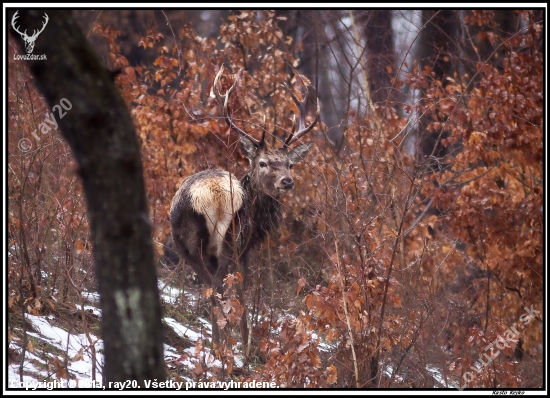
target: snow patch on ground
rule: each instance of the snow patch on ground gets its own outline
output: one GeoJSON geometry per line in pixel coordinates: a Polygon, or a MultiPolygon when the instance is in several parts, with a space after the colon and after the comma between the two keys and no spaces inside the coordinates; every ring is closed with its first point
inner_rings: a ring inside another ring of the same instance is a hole
{"type": "Polygon", "coordinates": [[[100,298],[99,294],[95,292],[91,292],[83,291],[82,294],[83,298],[88,301],[92,303],[99,303],[100,298]]]}
{"type": "Polygon", "coordinates": [[[158,282],[158,286],[161,298],[168,304],[176,304],[178,300],[181,300],[180,296],[183,295],[188,303],[192,306],[197,304],[198,297],[188,292],[184,291],[180,289],[167,284],[166,282],[159,280],[158,282]]]}
{"type": "MultiPolygon", "coordinates": [[[[92,379],[92,356],[88,339],[85,334],[71,334],[56,326],[51,325],[48,320],[49,316],[37,316],[29,314],[25,314],[26,319],[37,332],[27,331],[28,336],[36,338],[61,351],[67,353],[68,359],[68,370],[71,378],[90,383],[92,379]]],[[[23,364],[23,381],[34,385],[55,376],[55,369],[50,369],[55,357],[60,363],[64,363],[63,359],[48,349],[42,358],[26,349],[23,364]]],[[[101,371],[104,362],[102,352],[104,343],[91,333],[89,334],[96,351],[96,379],[101,379],[101,371]]],[[[8,365],[8,385],[12,386],[20,381],[20,361],[8,365]]],[[[15,339],[10,342],[9,347],[14,353],[21,354],[22,350],[20,345],[15,339]]],[[[38,347],[32,349],[37,353],[38,347]]]]}
{"type": "Polygon", "coordinates": [[[441,387],[435,386],[435,388],[448,388],[448,384],[445,379],[442,375],[440,370],[436,368],[431,366],[427,366],[426,369],[431,375],[434,379],[434,380],[440,384],[440,386],[441,387]]]}
{"type": "Polygon", "coordinates": [[[99,309],[93,306],[85,305],[84,308],[86,311],[90,311],[95,315],[99,317],[101,317],[101,309],[99,309]]]}
{"type": "Polygon", "coordinates": [[[201,339],[204,339],[205,336],[198,333],[193,330],[191,330],[189,326],[185,326],[178,322],[172,318],[165,317],[164,320],[168,326],[169,326],[181,337],[186,338],[191,341],[195,342],[201,339]]]}
{"type": "Polygon", "coordinates": [[[205,327],[211,331],[212,330],[212,326],[210,321],[208,321],[203,318],[198,317],[197,320],[202,323],[204,327],[205,327]]]}
{"type": "MultiPolygon", "coordinates": [[[[35,347],[34,353],[26,349],[23,364],[23,382],[32,387],[45,380],[57,380],[53,366],[54,357],[63,365],[64,361],[63,353],[67,353],[69,378],[72,382],[77,380],[80,387],[89,387],[92,380],[92,360],[89,341],[85,334],[73,334],[49,322],[55,319],[55,315],[37,316],[26,313],[25,318],[31,325],[32,330],[27,330],[27,335],[33,339],[40,340],[40,348],[35,347]]],[[[187,348],[182,352],[171,346],[164,343],[164,357],[169,368],[184,367],[191,372],[199,362],[204,363],[208,367],[222,367],[222,363],[214,358],[207,348],[203,349],[197,359],[195,347],[187,348]]],[[[164,321],[180,337],[194,343],[211,338],[212,326],[210,322],[203,318],[196,318],[201,325],[197,327],[181,323],[167,316],[164,321]]],[[[159,287],[162,299],[168,304],[173,304],[184,295],[189,304],[193,305],[200,298],[159,281],[159,287]]],[[[102,340],[90,333],[90,337],[95,348],[96,354],[96,380],[101,380],[104,361],[102,340]]],[[[90,312],[101,318],[101,311],[99,307],[99,294],[95,292],[84,292],[83,296],[90,305],[84,305],[85,310],[90,312]]],[[[20,359],[8,366],[8,386],[17,388],[20,381],[20,359]]],[[[21,338],[14,337],[9,343],[10,353],[21,356],[21,338]]],[[[239,352],[235,349],[234,368],[243,367],[243,362],[239,352]]],[[[186,381],[192,381],[189,377],[179,376],[186,381]]]]}
{"type": "MultiPolygon", "coordinates": [[[[385,374],[389,377],[391,377],[393,372],[393,366],[388,364],[384,371],[385,374]]],[[[397,374],[393,377],[399,382],[403,382],[403,378],[397,374]]]]}

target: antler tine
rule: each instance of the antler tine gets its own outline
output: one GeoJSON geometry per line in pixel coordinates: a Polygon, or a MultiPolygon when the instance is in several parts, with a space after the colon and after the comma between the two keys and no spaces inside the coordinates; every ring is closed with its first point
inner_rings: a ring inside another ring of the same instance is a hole
{"type": "Polygon", "coordinates": [[[298,132],[294,135],[295,124],[294,122],[293,130],[292,134],[288,137],[283,146],[283,148],[286,148],[298,140],[310,131],[311,131],[317,122],[320,114],[320,105],[317,97],[317,108],[316,115],[314,121],[310,125],[306,127],[305,124],[307,97],[308,93],[306,88],[303,101],[299,101],[293,91],[285,84],[285,86],[288,90],[293,100],[297,106],[300,114],[298,119],[299,123],[298,132]]]}
{"type": "Polygon", "coordinates": [[[284,143],[283,148],[286,148],[293,137],[296,130],[296,116],[294,113],[292,120],[292,129],[290,134],[287,138],[284,143]]]}
{"type": "Polygon", "coordinates": [[[240,71],[234,83],[223,96],[220,92],[220,89],[218,85],[219,80],[221,77],[224,69],[223,64],[215,78],[213,86],[212,85],[210,96],[213,98],[217,98],[219,102],[223,109],[224,118],[228,126],[234,130],[239,134],[246,137],[253,142],[256,147],[262,147],[265,135],[265,129],[262,135],[262,139],[263,140],[259,141],[235,125],[233,121],[229,115],[228,105],[229,101],[229,97],[235,88],[241,72],[240,71]]]}
{"type": "Polygon", "coordinates": [[[260,146],[264,146],[265,142],[265,137],[267,125],[266,119],[266,115],[264,113],[264,117],[262,131],[262,135],[260,141],[260,146]]]}
{"type": "Polygon", "coordinates": [[[45,15],[43,17],[45,20],[41,29],[37,31],[35,29],[35,32],[32,37],[37,37],[45,28],[49,20],[48,14],[44,13],[45,15]]]}
{"type": "Polygon", "coordinates": [[[19,18],[18,11],[16,11],[12,18],[12,26],[14,30],[22,36],[25,35],[26,31],[25,32],[25,33],[20,32],[16,26],[15,25],[17,19],[19,18]]]}

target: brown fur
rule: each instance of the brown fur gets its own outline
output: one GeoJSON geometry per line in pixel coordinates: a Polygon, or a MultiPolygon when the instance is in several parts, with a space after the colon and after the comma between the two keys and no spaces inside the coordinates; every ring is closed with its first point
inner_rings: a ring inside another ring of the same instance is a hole
{"type": "Polygon", "coordinates": [[[237,260],[242,263],[244,276],[247,272],[247,259],[249,250],[263,241],[267,235],[278,227],[281,216],[280,196],[294,188],[294,182],[290,175],[291,166],[302,159],[311,147],[311,143],[302,144],[293,150],[287,148],[271,149],[263,145],[259,148],[245,137],[241,137],[241,149],[250,162],[250,167],[247,173],[240,181],[228,172],[221,170],[206,170],[186,178],[182,183],[171,204],[170,217],[173,238],[178,252],[191,266],[204,283],[215,286],[221,291],[223,279],[237,260]]]}

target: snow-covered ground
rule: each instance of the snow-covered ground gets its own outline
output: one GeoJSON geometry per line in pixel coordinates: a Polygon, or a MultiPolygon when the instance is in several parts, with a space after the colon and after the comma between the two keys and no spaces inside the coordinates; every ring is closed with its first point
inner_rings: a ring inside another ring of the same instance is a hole
{"type": "MultiPolygon", "coordinates": [[[[22,376],[23,384],[21,384],[21,359],[8,364],[8,387],[13,388],[37,387],[42,388],[49,386],[45,384],[37,384],[48,380],[51,386],[58,378],[54,371],[61,364],[64,368],[64,359],[68,358],[67,366],[70,383],[67,385],[66,376],[62,376],[63,381],[52,387],[79,387],[88,388],[93,385],[93,366],[91,346],[95,347],[95,379],[99,383],[102,379],[101,372],[104,364],[103,341],[90,332],[88,337],[84,334],[72,334],[55,325],[53,315],[41,316],[26,314],[26,319],[31,327],[27,332],[29,343],[25,352],[22,376]]],[[[162,319],[178,336],[194,345],[198,340],[211,340],[212,325],[207,319],[197,318],[198,325],[184,324],[170,317],[162,319]]],[[[199,360],[194,346],[179,352],[172,346],[164,344],[164,354],[166,363],[169,369],[185,367],[189,372],[194,369],[199,360]]],[[[174,304],[182,293],[180,289],[159,282],[160,295],[166,304],[174,304]]],[[[90,303],[84,306],[85,310],[90,311],[95,315],[100,317],[99,296],[96,292],[86,292],[83,297],[90,303]]],[[[21,356],[23,340],[19,338],[21,330],[16,328],[9,344],[9,353],[15,357],[21,356]]],[[[206,349],[201,352],[200,359],[207,367],[213,366],[222,367],[221,362],[213,357],[206,349]]],[[[184,291],[185,298],[189,304],[197,303],[198,297],[184,291]]],[[[234,368],[241,368],[243,364],[238,352],[235,351],[234,368]]],[[[181,378],[186,381],[193,381],[185,377],[181,378]]]]}
{"type": "MultiPolygon", "coordinates": [[[[26,319],[30,324],[33,331],[27,331],[27,335],[43,342],[47,348],[40,356],[36,354],[40,349],[32,347],[32,353],[28,344],[25,354],[25,360],[23,364],[23,381],[32,384],[56,378],[51,364],[57,361],[63,365],[63,357],[53,354],[57,352],[66,352],[69,359],[67,369],[72,378],[78,381],[78,385],[82,386],[89,385],[92,380],[93,366],[92,355],[90,347],[94,345],[96,353],[95,363],[96,367],[96,379],[101,380],[101,371],[104,362],[103,355],[103,342],[91,333],[89,335],[90,339],[84,334],[71,334],[49,322],[54,316],[37,316],[26,314],[26,319]]],[[[20,361],[13,363],[8,366],[8,387],[16,387],[20,380],[20,361]]],[[[15,336],[9,344],[10,351],[20,354],[22,341],[15,336]]],[[[94,307],[94,312],[100,311],[94,307]]]]}
{"type": "MultiPolygon", "coordinates": [[[[40,316],[25,314],[26,319],[31,327],[27,332],[28,338],[27,348],[23,364],[21,385],[21,357],[22,348],[21,330],[15,329],[9,344],[9,352],[12,359],[8,367],[8,388],[46,388],[53,384],[53,388],[66,387],[73,388],[77,387],[90,388],[96,379],[98,385],[101,381],[104,361],[103,350],[103,341],[92,333],[84,334],[73,334],[55,325],[54,315],[40,316]],[[56,375],[56,371],[60,366],[68,370],[69,384],[63,373],[56,375]],[[91,346],[95,347],[95,380],[93,376],[93,364],[91,346]],[[51,384],[37,384],[45,381],[51,384]]],[[[198,356],[194,345],[199,341],[211,340],[212,326],[208,320],[199,317],[195,318],[194,324],[184,324],[169,316],[162,320],[174,333],[191,347],[183,349],[164,344],[164,356],[168,369],[184,369],[186,374],[190,374],[199,361],[209,367],[222,367],[221,362],[213,357],[206,348],[198,356]]],[[[174,304],[181,298],[182,291],[159,281],[159,287],[162,299],[167,304],[174,304]]],[[[87,291],[84,298],[89,302],[84,307],[86,311],[100,317],[99,294],[87,291]]],[[[441,388],[446,386],[444,379],[436,367],[427,367],[428,371],[441,388]]],[[[318,342],[319,351],[329,352],[333,350],[334,346],[324,343],[315,332],[310,332],[311,337],[318,342]]],[[[241,368],[243,364],[241,353],[235,347],[234,368],[241,368]]],[[[192,305],[197,303],[198,297],[188,292],[183,292],[186,302],[192,305]]],[[[391,365],[386,365],[384,372],[390,377],[393,370],[391,365]]],[[[185,381],[192,382],[191,378],[183,376],[178,372],[179,378],[185,381]]],[[[403,381],[400,375],[394,375],[396,381],[403,381]]],[[[282,324],[282,317],[278,323],[282,324]]]]}

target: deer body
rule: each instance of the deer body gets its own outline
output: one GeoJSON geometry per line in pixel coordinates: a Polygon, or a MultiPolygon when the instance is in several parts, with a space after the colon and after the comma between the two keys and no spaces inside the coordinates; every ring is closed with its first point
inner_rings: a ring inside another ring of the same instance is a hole
{"type": "MultiPolygon", "coordinates": [[[[300,101],[291,93],[301,112],[300,124],[301,130],[295,135],[291,135],[281,148],[269,148],[265,142],[265,128],[260,141],[256,140],[236,126],[228,115],[227,102],[234,85],[222,97],[218,92],[217,97],[223,107],[225,121],[231,128],[239,133],[241,151],[249,159],[250,167],[245,175],[240,180],[225,170],[206,170],[185,178],[171,202],[170,219],[173,239],[178,253],[192,268],[204,284],[214,288],[218,294],[223,294],[223,280],[230,271],[239,270],[246,281],[248,262],[248,253],[263,241],[270,233],[278,228],[282,214],[280,196],[294,188],[294,182],[289,173],[293,165],[303,159],[312,146],[312,141],[291,149],[289,145],[311,130],[317,119],[308,127],[304,127],[305,109],[305,100],[300,101]]],[[[246,311],[241,321],[243,344],[247,345],[246,311]]],[[[219,338],[214,311],[212,311],[213,319],[212,325],[214,342],[219,338]]],[[[221,68],[212,87],[219,91],[218,80],[224,68],[221,68]]],[[[215,302],[214,294],[211,298],[213,307],[215,302]]]]}
{"type": "MultiPolygon", "coordinates": [[[[245,277],[247,270],[246,260],[248,252],[263,241],[270,233],[278,228],[282,214],[282,206],[279,200],[281,194],[294,188],[294,183],[289,173],[291,163],[285,150],[270,151],[263,149],[260,157],[265,160],[265,172],[252,167],[240,181],[233,175],[223,170],[204,170],[185,179],[176,193],[171,205],[170,216],[173,239],[179,252],[204,283],[220,289],[224,278],[229,271],[230,263],[234,263],[236,254],[242,264],[245,277]]],[[[303,150],[307,151],[311,145],[306,144],[303,150]]]]}
{"type": "Polygon", "coordinates": [[[223,270],[227,268],[227,261],[220,257],[224,249],[225,238],[232,223],[233,216],[243,208],[244,193],[240,183],[234,176],[223,170],[207,170],[191,176],[185,179],[173,199],[170,214],[173,237],[177,247],[185,259],[192,267],[203,282],[217,286],[221,286],[218,274],[223,276],[223,270]]]}

